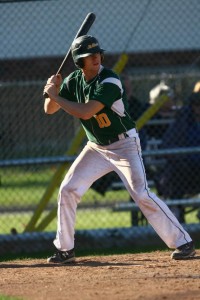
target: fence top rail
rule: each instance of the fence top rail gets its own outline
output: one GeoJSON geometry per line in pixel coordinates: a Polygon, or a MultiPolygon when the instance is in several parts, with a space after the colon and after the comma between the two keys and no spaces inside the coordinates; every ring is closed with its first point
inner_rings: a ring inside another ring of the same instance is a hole
{"type": "MultiPolygon", "coordinates": [[[[74,161],[77,156],[73,156],[63,155],[64,156],[44,157],[32,158],[28,158],[12,159],[0,160],[0,167],[5,167],[20,166],[31,165],[40,164],[38,165],[45,164],[67,163],[70,163],[74,161]]],[[[165,149],[148,150],[144,150],[143,152],[143,156],[156,156],[175,155],[179,155],[193,153],[200,153],[200,147],[187,147],[183,148],[165,149]]]]}

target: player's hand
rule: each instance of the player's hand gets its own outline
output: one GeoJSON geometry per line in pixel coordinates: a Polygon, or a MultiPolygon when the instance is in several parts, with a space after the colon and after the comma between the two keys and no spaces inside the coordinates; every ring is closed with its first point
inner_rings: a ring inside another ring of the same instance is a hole
{"type": "Polygon", "coordinates": [[[62,78],[61,74],[56,74],[58,75],[53,75],[47,80],[47,84],[54,84],[58,87],[60,87],[60,86],[62,82],[62,78]]]}
{"type": "Polygon", "coordinates": [[[57,88],[55,84],[53,83],[47,83],[44,88],[43,93],[43,94],[47,94],[50,98],[55,98],[53,97],[58,95],[58,93],[57,88]]]}
{"type": "Polygon", "coordinates": [[[60,86],[62,82],[62,77],[59,73],[58,75],[53,75],[48,79],[43,91],[43,95],[48,94],[50,98],[55,96],[59,94],[58,93],[60,88],[60,86]]]}

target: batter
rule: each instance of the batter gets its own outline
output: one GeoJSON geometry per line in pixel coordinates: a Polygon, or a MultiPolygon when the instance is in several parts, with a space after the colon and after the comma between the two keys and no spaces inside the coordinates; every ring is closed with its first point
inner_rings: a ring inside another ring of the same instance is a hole
{"type": "Polygon", "coordinates": [[[54,243],[56,250],[55,254],[46,261],[53,263],[67,263],[75,260],[74,246],[75,222],[77,206],[83,195],[97,179],[110,172],[115,171],[119,175],[130,195],[140,208],[145,217],[169,248],[176,248],[170,258],[177,259],[185,259],[195,255],[194,243],[190,237],[164,202],[149,190],[147,182],[143,163],[139,136],[134,122],[130,116],[128,111],[126,97],[119,77],[112,70],[105,68],[102,64],[104,52],[95,37],[86,35],[78,38],[72,43],[71,50],[74,63],[78,69],[62,80],[61,75],[54,75],[49,78],[43,91],[50,97],[45,99],[44,108],[46,113],[52,114],[62,109],[69,114],[79,118],[86,133],[88,140],[87,144],[71,166],[60,187],[58,198],[57,233],[54,243]]]}

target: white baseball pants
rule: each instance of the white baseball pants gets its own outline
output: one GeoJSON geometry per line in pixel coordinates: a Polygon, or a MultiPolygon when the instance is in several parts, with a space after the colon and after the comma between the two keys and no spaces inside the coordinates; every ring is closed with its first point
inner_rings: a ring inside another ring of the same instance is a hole
{"type": "Polygon", "coordinates": [[[57,249],[64,251],[74,249],[74,231],[77,205],[80,201],[84,193],[89,189],[93,182],[109,172],[114,171],[119,175],[130,195],[138,205],[144,215],[157,233],[169,248],[176,248],[192,240],[188,233],[185,231],[173,214],[163,201],[159,199],[156,195],[149,190],[147,183],[141,152],[140,142],[137,132],[130,137],[120,140],[108,146],[99,146],[89,141],[80,154],[71,166],[60,187],[58,198],[57,233],[54,243],[57,249]]]}

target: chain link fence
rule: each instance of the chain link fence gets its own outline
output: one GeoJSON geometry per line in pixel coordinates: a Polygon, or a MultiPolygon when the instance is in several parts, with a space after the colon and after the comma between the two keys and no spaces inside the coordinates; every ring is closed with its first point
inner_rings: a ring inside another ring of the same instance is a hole
{"type": "MultiPolygon", "coordinates": [[[[61,0],[59,1],[0,1],[1,36],[0,51],[0,87],[1,91],[0,112],[0,220],[0,234],[14,236],[28,231],[51,232],[56,230],[56,212],[58,187],[69,166],[83,146],[86,140],[79,128],[79,121],[61,111],[53,115],[45,115],[43,108],[43,87],[48,77],[57,71],[81,24],[88,12],[95,12],[96,19],[89,33],[99,39],[102,48],[106,49],[104,64],[118,71],[127,89],[131,114],[135,120],[143,119],[140,132],[148,181],[152,189],[165,200],[190,200],[188,205],[179,202],[171,207],[182,222],[189,224],[198,223],[200,218],[199,210],[200,176],[200,136],[199,87],[197,83],[200,79],[200,21],[199,16],[200,2],[196,0],[135,0],[115,1],[105,0],[83,1],[61,0]],[[144,115],[147,110],[158,103],[164,94],[168,100],[151,115],[144,115]]],[[[84,196],[78,208],[76,230],[127,228],[134,226],[146,227],[146,219],[134,208],[133,201],[116,174],[111,173],[98,180],[84,196]],[[131,209],[126,207],[131,204],[131,209]]],[[[63,69],[63,77],[74,70],[73,62],[69,61],[63,69]]]]}

